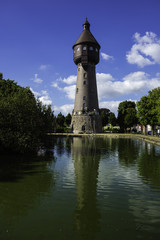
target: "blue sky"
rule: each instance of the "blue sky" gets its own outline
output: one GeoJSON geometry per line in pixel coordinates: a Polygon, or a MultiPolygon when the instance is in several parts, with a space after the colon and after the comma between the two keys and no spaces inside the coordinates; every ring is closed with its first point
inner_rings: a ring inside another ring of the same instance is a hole
{"type": "Polygon", "coordinates": [[[69,1],[61,0],[57,1],[51,0],[0,0],[0,29],[1,33],[0,44],[0,72],[2,72],[5,79],[12,79],[22,86],[29,86],[37,97],[45,104],[51,104],[56,114],[61,111],[65,115],[72,111],[74,102],[77,68],[73,61],[73,57],[72,46],[78,38],[82,31],[82,25],[86,17],[91,25],[91,31],[101,46],[101,50],[100,63],[96,66],[99,103],[99,107],[105,107],[116,113],[119,102],[126,100],[132,100],[137,101],[150,90],[156,87],[160,86],[160,30],[159,26],[160,20],[160,0],[93,0],[69,1]]]}

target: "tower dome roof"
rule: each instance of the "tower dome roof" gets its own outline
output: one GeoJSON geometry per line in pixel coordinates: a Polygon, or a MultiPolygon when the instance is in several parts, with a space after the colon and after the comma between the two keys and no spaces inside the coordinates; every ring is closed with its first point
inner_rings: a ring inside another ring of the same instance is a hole
{"type": "Polygon", "coordinates": [[[73,46],[73,49],[76,45],[80,44],[85,43],[91,43],[97,45],[100,49],[100,45],[99,44],[90,31],[90,24],[87,19],[87,17],[83,25],[83,31],[78,39],[73,46]]]}

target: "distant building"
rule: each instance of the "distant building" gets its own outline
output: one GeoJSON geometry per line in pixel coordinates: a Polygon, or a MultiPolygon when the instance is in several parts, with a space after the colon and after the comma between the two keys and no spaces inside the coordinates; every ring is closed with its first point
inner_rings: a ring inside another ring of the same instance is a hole
{"type": "Polygon", "coordinates": [[[77,80],[76,87],[75,100],[74,109],[72,115],[72,120],[71,125],[73,133],[78,133],[82,132],[91,133],[95,133],[102,132],[102,128],[101,119],[99,112],[98,97],[97,93],[96,74],[95,67],[99,62],[99,54],[100,46],[90,31],[90,25],[87,18],[83,25],[83,31],[78,39],[73,46],[73,50],[74,52],[73,56],[74,61],[77,66],[77,80]]]}

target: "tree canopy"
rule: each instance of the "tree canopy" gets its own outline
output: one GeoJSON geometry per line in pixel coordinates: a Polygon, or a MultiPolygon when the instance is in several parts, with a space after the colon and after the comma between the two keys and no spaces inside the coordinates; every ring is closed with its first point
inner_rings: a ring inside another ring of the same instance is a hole
{"type": "Polygon", "coordinates": [[[160,125],[160,87],[158,88],[156,88],[148,92],[148,95],[144,96],[137,102],[137,106],[138,112],[137,114],[139,119],[139,122],[145,126],[149,124],[150,125],[152,126],[153,130],[154,130],[155,125],[160,125]]]}
{"type": "Polygon", "coordinates": [[[40,145],[44,136],[44,134],[53,128],[54,116],[50,106],[43,106],[41,102],[36,99],[31,91],[28,87],[22,87],[18,85],[14,81],[10,80],[4,80],[1,76],[0,81],[0,150],[6,151],[17,152],[22,153],[31,151],[35,151],[40,145]]]}
{"type": "Polygon", "coordinates": [[[120,127],[120,129],[122,132],[126,131],[127,128],[131,128],[133,125],[137,123],[137,113],[136,106],[135,102],[131,101],[126,101],[128,100],[124,101],[119,104],[118,111],[118,123],[120,127]]]}

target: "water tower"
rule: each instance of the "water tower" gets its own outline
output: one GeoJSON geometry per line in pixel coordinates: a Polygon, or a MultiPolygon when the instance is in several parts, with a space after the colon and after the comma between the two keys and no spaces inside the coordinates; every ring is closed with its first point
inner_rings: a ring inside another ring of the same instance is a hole
{"type": "Polygon", "coordinates": [[[102,132],[102,127],[101,118],[99,114],[98,96],[97,92],[96,75],[95,67],[99,62],[99,56],[100,46],[90,31],[90,25],[87,18],[83,25],[83,30],[80,36],[73,46],[73,50],[74,52],[73,56],[74,62],[77,66],[77,78],[75,98],[74,109],[72,115],[72,120],[71,125],[73,133],[79,133],[83,132],[90,133],[95,133],[102,132]]]}

